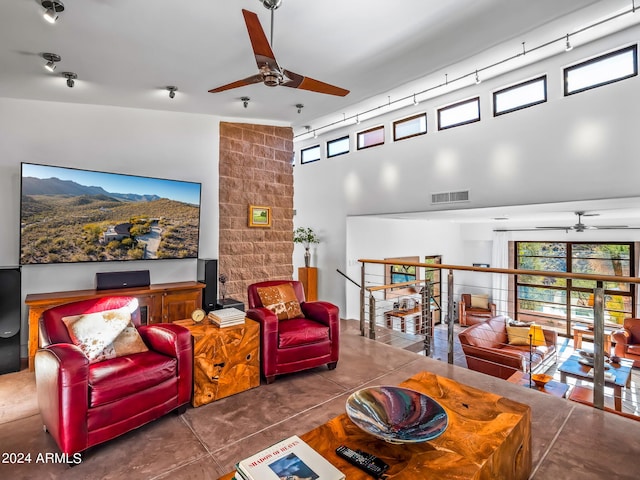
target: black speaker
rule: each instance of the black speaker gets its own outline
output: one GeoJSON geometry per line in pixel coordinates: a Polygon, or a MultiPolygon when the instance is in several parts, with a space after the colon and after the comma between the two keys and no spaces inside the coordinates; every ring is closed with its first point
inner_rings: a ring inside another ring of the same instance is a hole
{"type": "Polygon", "coordinates": [[[197,278],[199,282],[205,283],[206,286],[203,290],[203,308],[207,313],[216,309],[217,297],[218,270],[217,265],[217,259],[198,259],[197,278]]]}
{"type": "Polygon", "coordinates": [[[138,271],[108,272],[96,273],[96,289],[100,290],[138,287],[150,286],[150,275],[149,270],[140,270],[138,271]]]}
{"type": "Polygon", "coordinates": [[[20,268],[0,268],[0,374],[19,371],[20,369],[20,335],[21,313],[21,275],[20,268]]]}

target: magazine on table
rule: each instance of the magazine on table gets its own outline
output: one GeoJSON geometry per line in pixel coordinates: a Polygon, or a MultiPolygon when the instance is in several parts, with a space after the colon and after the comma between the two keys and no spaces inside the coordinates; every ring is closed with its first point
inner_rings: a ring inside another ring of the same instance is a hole
{"type": "Polygon", "coordinates": [[[241,479],[254,480],[345,480],[345,475],[305,442],[297,436],[292,436],[241,461],[237,465],[236,477],[241,479]]]}

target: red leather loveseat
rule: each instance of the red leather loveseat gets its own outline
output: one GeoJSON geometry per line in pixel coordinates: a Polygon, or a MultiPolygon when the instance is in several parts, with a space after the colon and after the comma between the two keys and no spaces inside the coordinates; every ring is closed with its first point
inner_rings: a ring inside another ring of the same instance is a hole
{"type": "Polygon", "coordinates": [[[509,343],[507,332],[506,317],[498,316],[468,327],[458,335],[462,349],[465,355],[468,368],[477,371],[500,378],[507,379],[517,370],[532,373],[543,371],[558,360],[556,347],[557,333],[552,330],[543,329],[545,345],[533,346],[532,357],[532,368],[530,368],[530,345],[513,345],[509,343]]]}
{"type": "Polygon", "coordinates": [[[298,281],[279,280],[256,283],[248,287],[248,300],[249,308],[246,315],[261,324],[261,369],[267,383],[271,383],[277,375],[295,372],[324,365],[331,369],[336,367],[339,356],[339,308],[331,303],[320,301],[306,302],[302,283],[298,281]],[[289,285],[294,289],[285,303],[297,303],[301,312],[293,318],[278,319],[278,314],[264,306],[260,296],[260,290],[289,285]]]}
{"type": "Polygon", "coordinates": [[[137,298],[127,297],[107,297],[72,303],[52,308],[44,312],[40,320],[41,347],[35,355],[35,370],[38,402],[45,428],[52,436],[63,453],[73,454],[114,438],[160,417],[173,410],[185,411],[191,395],[192,377],[192,356],[191,335],[186,328],[171,324],[141,325],[137,298]],[[137,340],[142,339],[146,351],[90,362],[86,353],[72,341],[67,325],[70,318],[96,318],[89,315],[114,311],[130,311],[129,331],[135,327],[140,336],[133,334],[137,340]]]}

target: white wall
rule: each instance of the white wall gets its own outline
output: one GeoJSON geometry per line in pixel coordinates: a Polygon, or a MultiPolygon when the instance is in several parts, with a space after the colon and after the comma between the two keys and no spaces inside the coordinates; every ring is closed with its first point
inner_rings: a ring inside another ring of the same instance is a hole
{"type": "MultiPolygon", "coordinates": [[[[323,242],[318,246],[319,296],[346,307],[345,285],[333,273],[336,268],[344,269],[348,258],[345,224],[347,217],[357,215],[450,209],[451,205],[434,207],[430,203],[430,193],[463,189],[470,189],[471,200],[454,208],[467,208],[560,202],[564,201],[630,197],[637,195],[640,163],[636,161],[636,119],[640,113],[640,78],[636,77],[569,97],[562,97],[562,68],[592,56],[636,42],[640,28],[635,27],[551,58],[542,62],[420,104],[310,139],[294,143],[298,159],[300,149],[319,143],[324,157],[318,162],[296,166],[294,188],[295,226],[312,226],[322,232],[323,242]],[[492,91],[544,73],[548,74],[548,102],[500,117],[492,117],[490,100],[492,91]],[[477,95],[481,97],[481,122],[437,132],[435,111],[438,107],[477,95]],[[429,134],[395,143],[391,142],[391,122],[426,110],[429,134]],[[358,151],[353,146],[355,133],[380,124],[385,124],[387,141],[385,145],[358,151]],[[352,147],[350,154],[325,159],[325,141],[341,137],[350,133],[352,147]]],[[[380,253],[380,257],[396,255],[389,241],[389,254],[380,253]]]]}
{"type": "MultiPolygon", "coordinates": [[[[346,244],[347,269],[340,269],[358,283],[361,283],[361,265],[357,259],[381,259],[395,257],[418,256],[422,262],[426,255],[442,255],[442,263],[459,264],[464,262],[464,252],[459,225],[448,222],[433,222],[397,219],[388,219],[364,216],[347,217],[346,244]]],[[[345,318],[359,319],[359,290],[356,286],[336,275],[335,282],[340,284],[346,291],[346,307],[340,315],[345,318]]],[[[367,264],[365,283],[369,285],[380,285],[384,283],[384,269],[379,265],[367,264]]],[[[446,295],[446,280],[443,275],[443,289],[442,296],[446,295]]]]}
{"type": "MultiPolygon", "coordinates": [[[[0,143],[2,150],[0,157],[0,220],[0,266],[18,265],[19,252],[20,162],[29,162],[190,181],[202,183],[200,254],[202,258],[218,258],[218,117],[157,111],[0,98],[0,143]]],[[[96,272],[149,269],[152,283],[195,280],[197,276],[195,259],[49,265],[31,265],[22,267],[22,296],[35,293],[94,288],[96,272]]],[[[27,333],[27,317],[23,310],[22,337],[23,357],[26,353],[27,333]]]]}

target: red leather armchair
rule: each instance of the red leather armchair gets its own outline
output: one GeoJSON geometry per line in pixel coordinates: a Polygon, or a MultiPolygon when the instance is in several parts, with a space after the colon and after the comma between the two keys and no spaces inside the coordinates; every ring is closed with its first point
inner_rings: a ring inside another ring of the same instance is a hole
{"type": "Polygon", "coordinates": [[[190,399],[192,382],[192,345],[190,332],[183,327],[171,324],[140,325],[140,316],[137,299],[129,297],[108,297],[76,302],[52,308],[44,312],[40,320],[41,347],[35,355],[35,371],[38,401],[44,425],[63,453],[73,454],[114,438],[160,417],[174,409],[183,414],[190,399]],[[63,317],[107,311],[125,307],[131,312],[131,320],[145,343],[147,351],[91,363],[80,348],[72,342],[63,317]]]}
{"type": "Polygon", "coordinates": [[[640,319],[636,318],[625,318],[623,322],[623,328],[614,332],[611,337],[615,343],[615,347],[614,352],[616,356],[632,360],[634,362],[633,367],[640,367],[640,319]]]}
{"type": "Polygon", "coordinates": [[[326,364],[330,370],[336,367],[339,356],[339,308],[331,303],[320,301],[306,302],[302,284],[298,281],[278,280],[280,281],[267,281],[253,284],[248,287],[248,307],[247,316],[261,324],[261,369],[267,383],[271,383],[277,375],[305,370],[326,364]],[[279,320],[276,314],[264,307],[258,293],[258,288],[281,285],[291,283],[305,318],[298,318],[279,320]]]}

